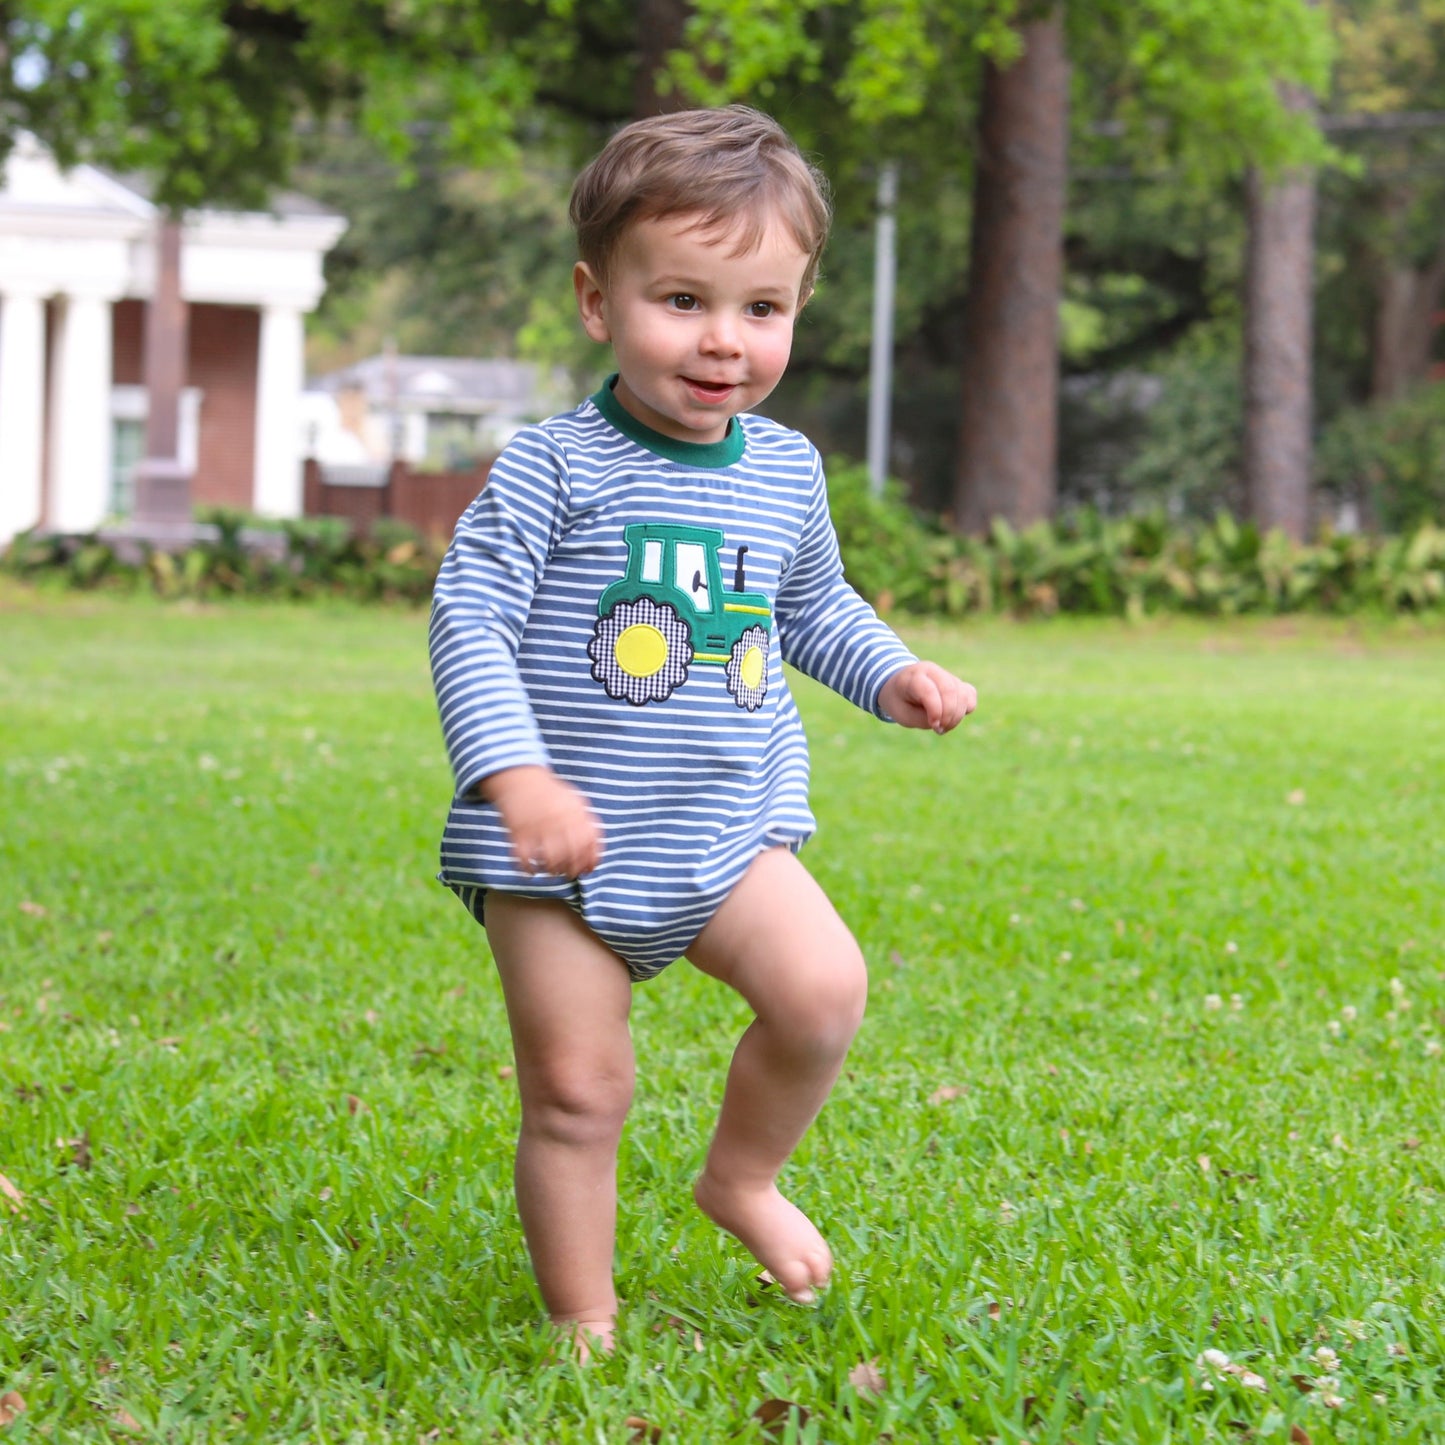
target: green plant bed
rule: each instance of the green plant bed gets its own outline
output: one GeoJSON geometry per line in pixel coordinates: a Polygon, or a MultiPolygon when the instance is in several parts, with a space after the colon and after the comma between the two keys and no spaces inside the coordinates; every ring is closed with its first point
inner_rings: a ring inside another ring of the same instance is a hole
{"type": "MultiPolygon", "coordinates": [[[[1445,527],[1426,520],[1397,535],[1327,535],[1300,545],[1219,514],[1210,524],[1173,525],[1156,513],[1110,518],[1086,511],[1020,531],[998,521],[984,539],[952,535],[911,510],[894,485],[875,497],[863,467],[838,461],[830,467],[830,501],[848,580],[882,611],[899,615],[957,617],[995,612],[1016,616],[1086,615],[1143,617],[1179,613],[1207,616],[1445,612],[1445,527]]],[[[42,586],[204,600],[230,596],[398,601],[424,604],[429,598],[444,548],[395,523],[379,523],[368,536],[356,536],[339,519],[308,519],[268,524],[284,538],[283,548],[259,551],[246,545],[251,521],[238,513],[209,513],[218,535],[174,554],[154,550],[138,563],[101,538],[22,536],[0,558],[0,570],[42,586]]]]}
{"type": "Polygon", "coordinates": [[[819,835],[803,854],[857,932],[873,971],[869,1014],[843,1080],[785,1181],[834,1242],[838,1275],[817,1309],[787,1307],[688,1202],[744,1008],[683,963],[636,992],[640,1090],[623,1149],[618,1275],[627,1306],[618,1354],[584,1371],[551,1358],[509,1191],[516,1103],[505,1018],[482,935],[431,876],[449,784],[427,679],[422,612],[340,605],[169,604],[0,586],[0,1170],[24,1206],[0,1192],[0,1394],[24,1397],[6,1440],[630,1442],[659,1441],[1428,1442],[1445,1438],[1445,1140],[1439,1127],[1445,1040],[1445,630],[1415,624],[1010,622],[915,627],[909,642],[979,684],[980,712],[949,739],[888,728],[795,678],[812,745],[819,835]],[[794,1423],[764,1430],[767,1401],[795,1401],[794,1423]]]}

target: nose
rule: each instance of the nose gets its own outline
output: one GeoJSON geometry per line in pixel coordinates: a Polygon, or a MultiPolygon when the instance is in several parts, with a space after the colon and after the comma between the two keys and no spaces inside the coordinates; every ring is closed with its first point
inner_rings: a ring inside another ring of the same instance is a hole
{"type": "Polygon", "coordinates": [[[736,317],[719,312],[713,312],[709,316],[699,343],[700,350],[707,354],[723,356],[738,356],[741,351],[741,334],[736,317]]]}

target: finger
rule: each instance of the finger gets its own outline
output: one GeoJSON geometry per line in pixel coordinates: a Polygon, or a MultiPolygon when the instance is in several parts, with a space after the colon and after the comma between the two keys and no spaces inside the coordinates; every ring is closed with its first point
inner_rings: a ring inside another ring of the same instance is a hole
{"type": "Polygon", "coordinates": [[[925,673],[920,673],[915,680],[915,699],[929,728],[936,731],[942,731],[944,700],[938,683],[932,675],[925,673]]]}

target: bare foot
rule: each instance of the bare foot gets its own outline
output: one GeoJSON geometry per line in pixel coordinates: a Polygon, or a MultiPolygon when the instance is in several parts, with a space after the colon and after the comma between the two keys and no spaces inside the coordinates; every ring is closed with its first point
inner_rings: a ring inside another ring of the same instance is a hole
{"type": "Polygon", "coordinates": [[[693,1188],[698,1207],[715,1223],[738,1239],[776,1280],[790,1299],[799,1304],[813,1303],[814,1291],[827,1284],[833,1263],[829,1247],[809,1218],[771,1185],[761,1190],[742,1191],[718,1184],[704,1171],[693,1188]]]}
{"type": "Polygon", "coordinates": [[[614,1326],[616,1322],[612,1318],[582,1319],[553,1319],[553,1326],[562,1334],[575,1362],[582,1365],[588,1364],[597,1356],[611,1353],[615,1345],[614,1326]]]}

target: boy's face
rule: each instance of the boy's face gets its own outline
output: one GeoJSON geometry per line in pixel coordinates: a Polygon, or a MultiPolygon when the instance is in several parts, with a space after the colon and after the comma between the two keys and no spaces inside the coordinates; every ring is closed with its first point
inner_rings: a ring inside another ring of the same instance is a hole
{"type": "Polygon", "coordinates": [[[676,440],[707,444],[724,438],[731,417],[762,402],[780,381],[789,358],[802,281],[809,259],[780,219],[771,220],[754,250],[735,256],[733,235],[698,229],[698,216],[676,215],[638,222],[628,229],[615,253],[605,287],[582,262],[575,267],[574,282],[584,326],[591,339],[613,345],[619,374],[614,396],[629,413],[656,431],[676,440]]]}

